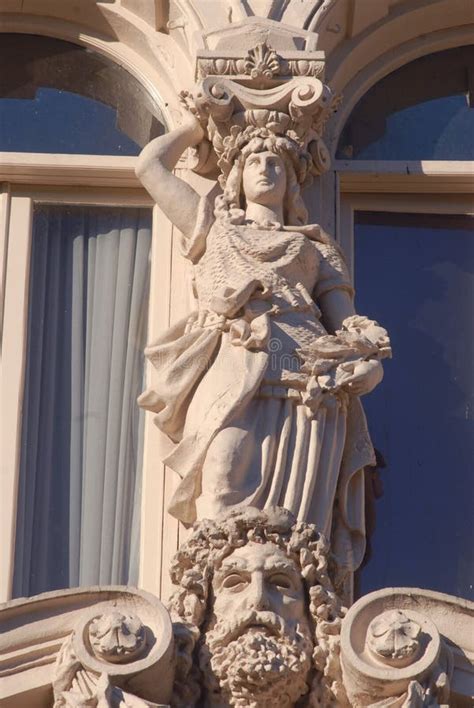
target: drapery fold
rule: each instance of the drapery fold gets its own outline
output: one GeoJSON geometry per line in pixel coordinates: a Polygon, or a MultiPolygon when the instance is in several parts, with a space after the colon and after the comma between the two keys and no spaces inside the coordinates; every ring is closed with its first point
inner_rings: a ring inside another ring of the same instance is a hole
{"type": "Polygon", "coordinates": [[[14,596],[29,595],[50,589],[81,585],[136,582],[138,567],[139,514],[143,426],[143,415],[136,406],[136,398],[143,387],[143,349],[145,345],[151,231],[150,212],[145,209],[43,206],[35,210],[31,267],[29,321],[15,555],[14,596]]]}

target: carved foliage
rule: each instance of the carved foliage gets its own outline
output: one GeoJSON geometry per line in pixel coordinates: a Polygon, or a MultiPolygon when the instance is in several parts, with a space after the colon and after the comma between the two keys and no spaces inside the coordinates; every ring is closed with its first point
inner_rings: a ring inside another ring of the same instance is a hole
{"type": "Polygon", "coordinates": [[[105,708],[153,708],[169,701],[173,680],[173,643],[171,621],[163,605],[155,598],[144,593],[128,593],[124,588],[123,597],[91,606],[80,613],[75,629],[65,641],[57,657],[53,680],[54,708],[83,708],[87,706],[105,708]]]}
{"type": "MultiPolygon", "coordinates": [[[[104,706],[129,708],[152,708],[156,704],[129,693],[113,683],[111,675],[106,671],[98,672],[86,667],[79,661],[74,648],[74,632],[67,639],[63,645],[57,659],[53,684],[54,708],[79,708],[104,706]]],[[[134,661],[146,646],[145,630],[141,621],[137,616],[125,615],[115,610],[97,616],[88,626],[89,643],[94,654],[105,662],[126,664],[134,661]]],[[[113,667],[109,669],[113,674],[113,667]]]]}
{"type": "MultiPolygon", "coordinates": [[[[320,174],[330,167],[330,157],[322,138],[325,123],[337,105],[337,101],[328,87],[319,80],[311,77],[295,79],[270,90],[249,88],[229,79],[209,76],[196,87],[193,93],[184,92],[180,95],[185,108],[197,116],[205,128],[225,181],[234,162],[244,147],[255,137],[262,138],[283,137],[291,141],[293,152],[297,153],[298,171],[298,182],[303,185],[308,184],[314,175],[320,174]]],[[[271,71],[272,59],[261,53],[252,59],[255,72],[271,71]]],[[[206,172],[206,165],[200,163],[197,171],[206,172]]]]}
{"type": "Polygon", "coordinates": [[[266,44],[266,42],[262,42],[257,44],[255,48],[251,49],[244,60],[244,71],[253,79],[257,79],[262,77],[270,79],[276,74],[280,73],[281,65],[277,53],[266,44]]]}

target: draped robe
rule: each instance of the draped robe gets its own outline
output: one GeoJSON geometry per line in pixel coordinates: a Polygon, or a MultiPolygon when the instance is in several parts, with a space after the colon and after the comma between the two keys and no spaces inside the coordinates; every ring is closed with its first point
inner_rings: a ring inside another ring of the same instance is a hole
{"type": "Polygon", "coordinates": [[[169,512],[187,525],[233,507],[283,505],[299,519],[313,524],[328,537],[341,565],[352,571],[361,563],[365,547],[363,467],[374,463],[374,454],[359,398],[341,392],[325,395],[317,405],[311,405],[307,374],[301,371],[300,350],[326,334],[317,304],[318,298],[336,288],[353,293],[344,260],[338,246],[315,225],[291,228],[269,223],[268,228],[249,223],[237,224],[213,218],[213,203],[203,198],[194,234],[183,243],[183,254],[192,261],[197,309],[147,348],[146,354],[158,371],[155,383],[138,399],[141,406],[156,413],[155,423],[176,445],[164,462],[182,478],[170,505],[169,512]]]}

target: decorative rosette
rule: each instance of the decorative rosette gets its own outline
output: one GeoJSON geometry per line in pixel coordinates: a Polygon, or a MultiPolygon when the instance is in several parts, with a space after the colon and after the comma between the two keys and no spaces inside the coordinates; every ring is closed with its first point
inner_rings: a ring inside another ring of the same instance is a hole
{"type": "Polygon", "coordinates": [[[390,663],[408,660],[412,661],[420,648],[419,636],[422,630],[417,623],[411,620],[401,610],[390,610],[375,618],[368,627],[367,644],[373,654],[383,660],[390,663]]]}
{"type": "Polygon", "coordinates": [[[94,653],[99,657],[111,662],[125,662],[133,660],[143,651],[146,643],[145,629],[140,619],[136,616],[115,611],[111,611],[95,618],[89,626],[89,640],[94,653]]]}

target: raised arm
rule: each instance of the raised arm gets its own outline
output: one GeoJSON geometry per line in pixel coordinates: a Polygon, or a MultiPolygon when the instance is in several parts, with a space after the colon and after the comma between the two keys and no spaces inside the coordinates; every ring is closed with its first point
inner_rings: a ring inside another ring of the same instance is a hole
{"type": "Polygon", "coordinates": [[[196,118],[190,114],[183,125],[169,133],[159,137],[150,142],[142,151],[138,159],[136,170],[137,176],[158,205],[174,225],[187,237],[191,234],[196,218],[199,196],[195,190],[181,179],[175,176],[172,171],[182,154],[187,148],[195,145],[201,141],[204,135],[204,131],[196,118]]]}

